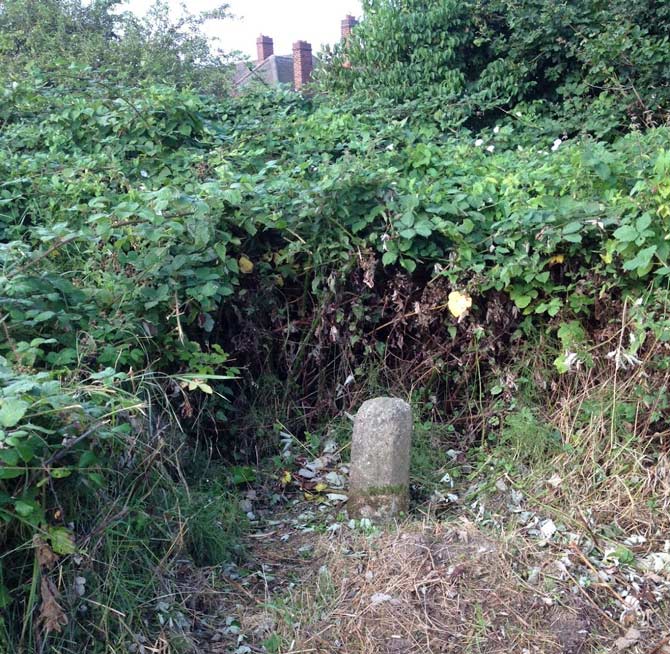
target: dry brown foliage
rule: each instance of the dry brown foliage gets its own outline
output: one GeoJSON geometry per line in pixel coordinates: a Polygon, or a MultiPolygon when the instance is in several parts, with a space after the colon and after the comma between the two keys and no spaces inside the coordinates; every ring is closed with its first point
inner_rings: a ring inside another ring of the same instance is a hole
{"type": "Polygon", "coordinates": [[[306,580],[293,598],[298,614],[304,619],[281,635],[292,645],[282,652],[305,652],[361,654],[417,654],[479,652],[485,653],[532,652],[574,654],[589,651],[590,644],[610,642],[619,634],[581,596],[573,594],[565,587],[550,590],[548,585],[525,580],[518,570],[518,559],[511,548],[486,536],[466,519],[455,525],[412,526],[373,539],[351,535],[335,540],[325,539],[320,543],[328,552],[317,581],[306,580]]]}
{"type": "Polygon", "coordinates": [[[40,627],[46,636],[52,632],[60,632],[63,626],[68,623],[68,619],[63,609],[58,602],[59,597],[59,593],[56,587],[48,577],[43,576],[41,580],[40,590],[42,602],[40,606],[38,619],[40,627]]]}

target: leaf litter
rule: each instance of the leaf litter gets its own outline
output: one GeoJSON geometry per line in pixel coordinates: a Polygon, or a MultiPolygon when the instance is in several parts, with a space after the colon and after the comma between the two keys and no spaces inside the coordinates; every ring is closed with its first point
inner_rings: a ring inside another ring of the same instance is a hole
{"type": "MultiPolygon", "coordinates": [[[[384,530],[369,522],[345,519],[347,469],[332,446],[317,457],[293,457],[295,469],[285,471],[278,481],[283,493],[252,492],[257,531],[249,535],[249,558],[243,569],[233,566],[228,572],[235,585],[230,587],[219,607],[223,627],[203,639],[200,652],[245,652],[375,654],[424,654],[474,651],[490,654],[516,651],[522,654],[584,654],[621,651],[630,654],[670,654],[670,620],[666,609],[670,596],[670,542],[649,541],[644,535],[631,533],[618,545],[595,543],[592,534],[599,526],[589,517],[584,531],[539,507],[508,478],[494,484],[494,496],[486,496],[476,482],[469,488],[456,488],[464,501],[445,502],[439,497],[416,509],[424,517],[384,530]],[[435,508],[446,505],[449,512],[438,521],[434,516],[435,508]]],[[[565,483],[557,474],[544,481],[545,487],[556,490],[565,483]]],[[[452,490],[452,479],[447,479],[444,486],[452,490]]]]}

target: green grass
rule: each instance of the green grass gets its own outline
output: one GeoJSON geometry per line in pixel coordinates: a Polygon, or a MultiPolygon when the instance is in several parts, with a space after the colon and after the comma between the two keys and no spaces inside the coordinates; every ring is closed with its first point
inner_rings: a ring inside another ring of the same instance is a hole
{"type": "Polygon", "coordinates": [[[521,407],[505,417],[500,437],[498,449],[505,453],[510,460],[520,460],[529,464],[541,462],[544,458],[560,452],[561,448],[561,435],[556,429],[541,418],[537,410],[529,407],[521,407]]]}
{"type": "Polygon", "coordinates": [[[214,566],[239,559],[241,554],[239,542],[246,525],[235,491],[220,469],[208,469],[205,461],[195,466],[203,472],[198,482],[191,484],[180,474],[176,448],[166,443],[159,457],[150,446],[146,451],[138,450],[132,463],[120,464],[103,490],[71,490],[58,496],[64,515],[76,517],[77,550],[74,554],[61,556],[49,572],[32,566],[34,550],[29,541],[16,552],[3,555],[3,569],[12,573],[4,581],[14,589],[11,602],[0,621],[0,654],[38,652],[37,636],[41,608],[40,579],[46,573],[57,589],[57,600],[69,620],[60,633],[53,632],[44,640],[42,650],[64,654],[126,652],[131,645],[153,644],[161,634],[170,644],[171,652],[190,651],[188,628],[194,597],[211,592],[215,577],[197,573],[199,566],[214,566]],[[78,582],[82,593],[74,590],[78,582]]]}

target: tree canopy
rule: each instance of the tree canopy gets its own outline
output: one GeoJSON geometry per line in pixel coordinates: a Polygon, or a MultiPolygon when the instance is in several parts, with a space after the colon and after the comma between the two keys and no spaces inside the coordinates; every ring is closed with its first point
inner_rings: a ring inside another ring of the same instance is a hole
{"type": "Polygon", "coordinates": [[[526,111],[559,120],[568,131],[586,130],[599,135],[624,130],[633,125],[651,126],[667,121],[670,96],[670,71],[667,57],[670,11],[668,4],[658,0],[643,0],[639,2],[591,0],[568,1],[538,0],[364,0],[364,17],[345,46],[339,46],[333,54],[333,64],[322,73],[325,86],[344,96],[352,94],[365,99],[385,98],[395,103],[417,106],[446,125],[480,125],[500,117],[501,112],[526,111]]]}
{"type": "Polygon", "coordinates": [[[201,29],[204,21],[229,17],[226,3],[213,10],[194,15],[189,13],[183,5],[181,17],[172,20],[168,3],[164,0],[156,0],[143,18],[124,10],[123,0],[4,0],[0,5],[0,65],[4,75],[16,76],[28,68],[52,74],[78,76],[85,70],[96,78],[136,85],[144,82],[174,85],[180,88],[191,87],[217,95],[226,94],[230,88],[230,58],[215,47],[201,29]]]}

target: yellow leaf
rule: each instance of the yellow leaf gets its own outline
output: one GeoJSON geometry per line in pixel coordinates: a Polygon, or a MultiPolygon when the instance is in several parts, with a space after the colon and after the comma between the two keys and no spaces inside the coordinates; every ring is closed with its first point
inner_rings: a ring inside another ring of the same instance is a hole
{"type": "Polygon", "coordinates": [[[462,318],[472,306],[472,298],[466,293],[462,293],[458,291],[454,291],[449,294],[448,301],[448,308],[452,315],[457,318],[462,318]]]}
{"type": "Polygon", "coordinates": [[[558,264],[564,263],[565,259],[565,255],[563,254],[559,254],[551,257],[548,261],[548,265],[551,266],[558,264]]]}
{"type": "Polygon", "coordinates": [[[213,390],[211,386],[203,381],[198,379],[193,379],[188,382],[188,390],[192,391],[197,389],[207,394],[213,394],[213,390]]]}
{"type": "Polygon", "coordinates": [[[281,477],[280,481],[282,485],[286,485],[291,482],[292,478],[292,474],[288,471],[284,471],[281,477]]]}
{"type": "Polygon", "coordinates": [[[240,271],[244,274],[250,274],[254,269],[254,265],[250,259],[246,255],[242,255],[238,260],[238,264],[240,271]]]}
{"type": "Polygon", "coordinates": [[[314,490],[318,493],[322,492],[328,488],[327,484],[323,483],[324,482],[320,482],[318,483],[317,483],[314,490]]]}

